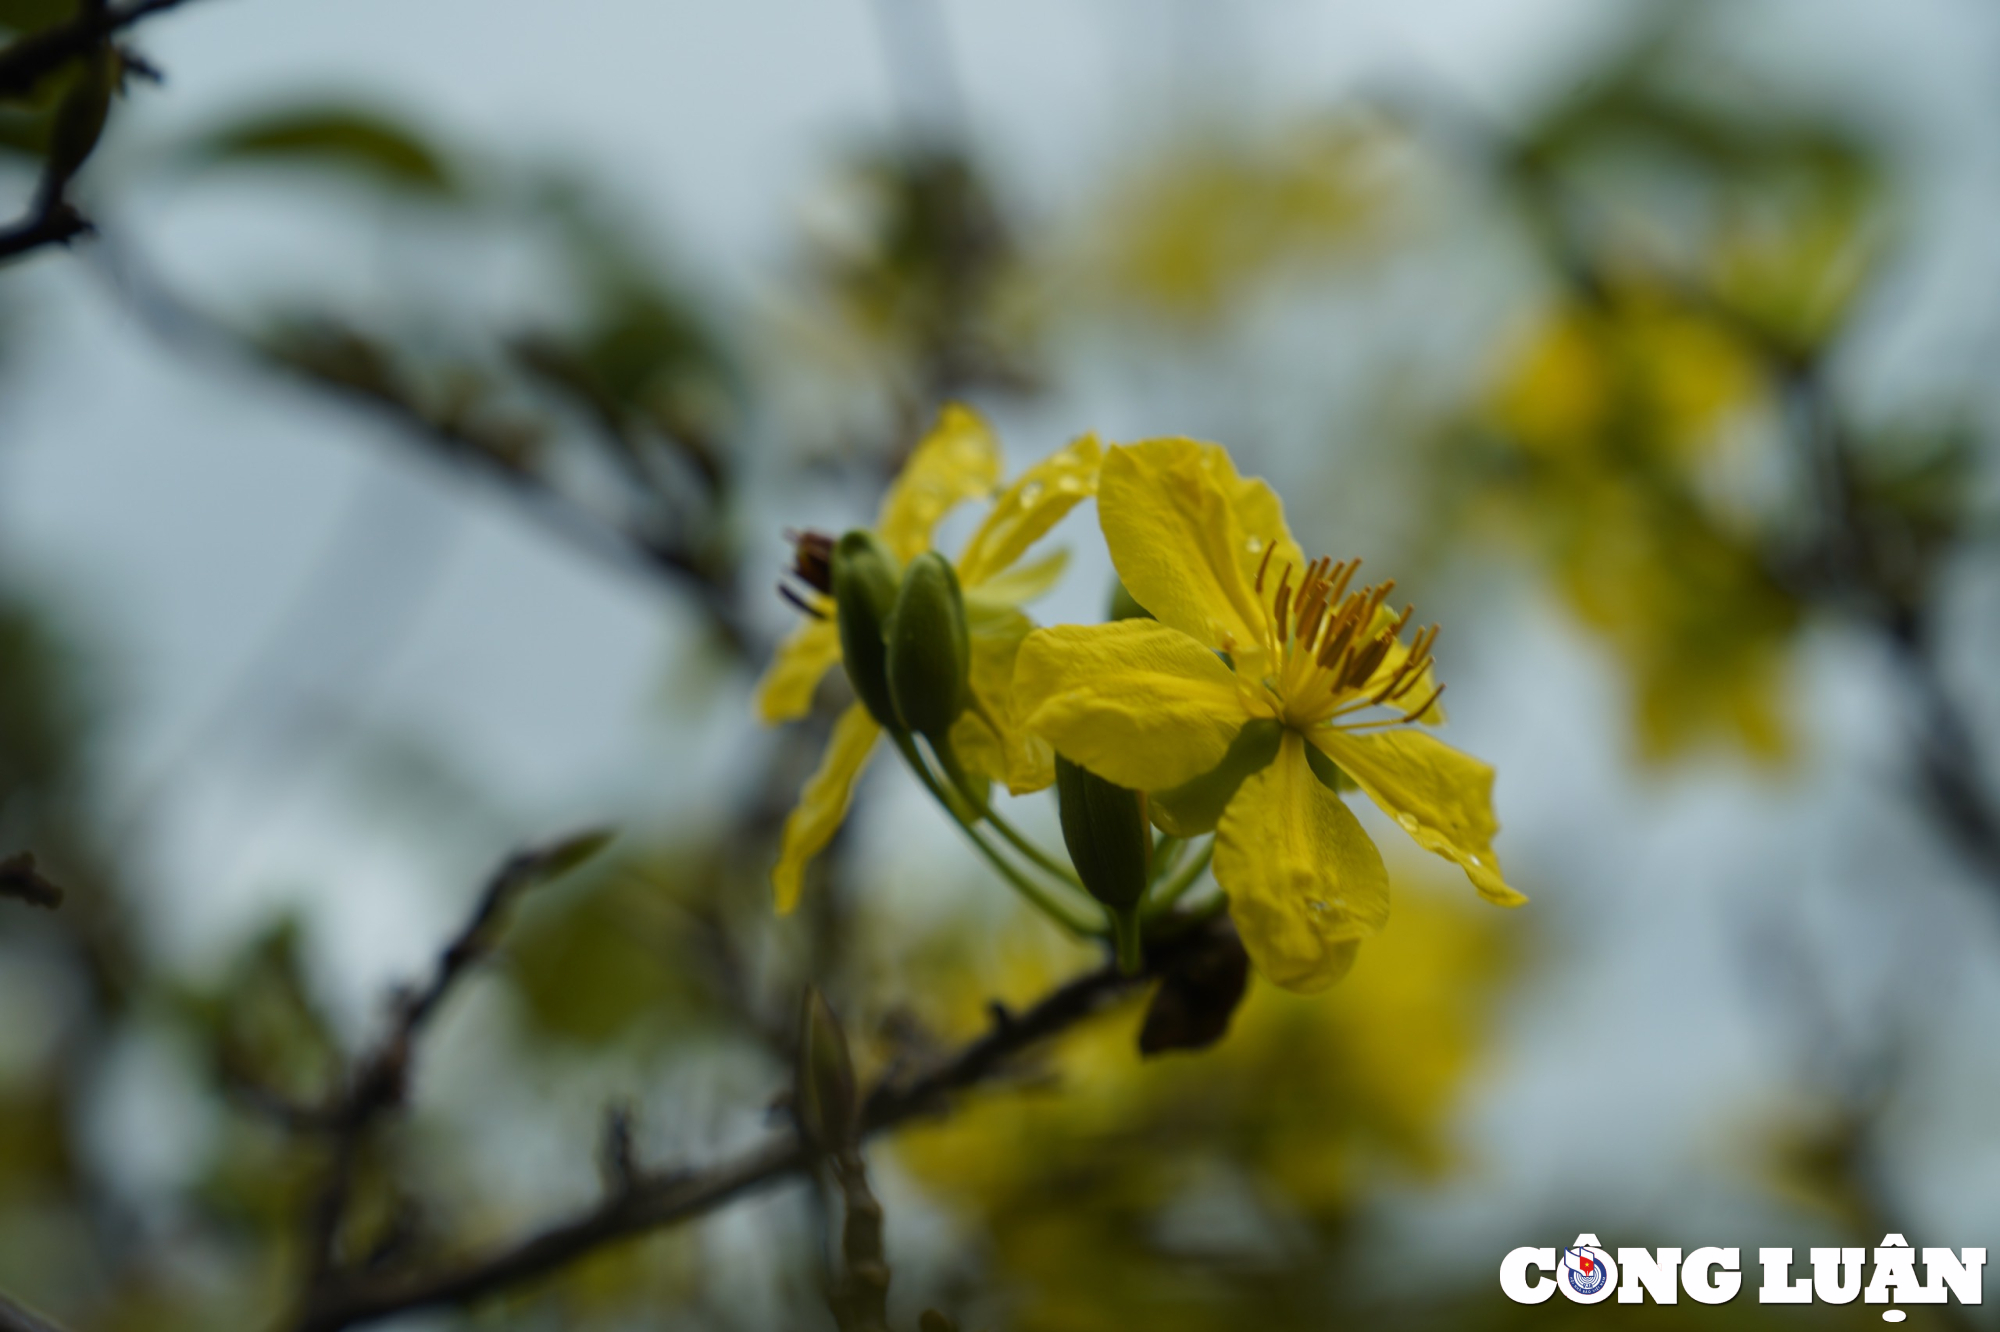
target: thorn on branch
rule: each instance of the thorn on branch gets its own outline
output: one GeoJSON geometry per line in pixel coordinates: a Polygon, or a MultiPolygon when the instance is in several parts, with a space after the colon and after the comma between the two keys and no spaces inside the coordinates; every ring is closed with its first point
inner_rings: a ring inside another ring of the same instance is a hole
{"type": "Polygon", "coordinates": [[[151,15],[177,6],[183,0],[137,0],[121,6],[97,4],[83,5],[72,19],[26,34],[0,50],[0,99],[29,95],[41,80],[75,59],[97,48],[114,34],[151,15]]]}
{"type": "Polygon", "coordinates": [[[630,1196],[640,1179],[634,1151],[634,1111],[629,1103],[617,1102],[606,1107],[599,1156],[599,1170],[606,1194],[614,1198],[630,1196]]]}
{"type": "Polygon", "coordinates": [[[121,44],[115,48],[123,71],[129,75],[156,86],[164,85],[166,79],[164,71],[144,56],[121,44]]]}

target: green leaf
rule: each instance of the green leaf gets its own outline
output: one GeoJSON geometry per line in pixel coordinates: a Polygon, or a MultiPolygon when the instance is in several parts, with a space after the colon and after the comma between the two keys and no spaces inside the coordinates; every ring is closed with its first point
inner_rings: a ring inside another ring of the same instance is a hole
{"type": "Polygon", "coordinates": [[[570,872],[598,855],[617,835],[614,829],[594,829],[568,837],[536,853],[531,872],[537,884],[549,882],[570,872]]]}
{"type": "Polygon", "coordinates": [[[331,105],[280,110],[248,117],[205,134],[190,145],[185,156],[196,165],[291,165],[352,174],[393,191],[447,199],[462,196],[464,185],[445,154],[418,132],[377,111],[331,105]]]}
{"type": "Polygon", "coordinates": [[[78,8],[77,0],[0,0],[0,32],[15,35],[33,33],[68,21],[76,15],[78,8]]]}

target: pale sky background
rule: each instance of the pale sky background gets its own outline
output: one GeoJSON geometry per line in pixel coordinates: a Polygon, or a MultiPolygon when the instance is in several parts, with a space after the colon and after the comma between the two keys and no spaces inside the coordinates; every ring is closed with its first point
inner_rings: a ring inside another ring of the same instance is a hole
{"type": "MultiPolygon", "coordinates": [[[[16,348],[0,404],[0,555],[7,578],[47,591],[108,665],[101,684],[116,706],[104,756],[166,955],[193,969],[215,961],[278,907],[297,906],[319,927],[321,976],[358,1026],[384,983],[426,959],[482,867],[509,844],[587,821],[670,827],[728,799],[711,774],[743,770],[747,681],[721,680],[694,705],[667,698],[688,620],[654,590],[581,561],[457,475],[418,466],[372,422],[164,348],[120,309],[102,275],[80,258],[47,257],[9,274],[16,348]],[[486,809],[440,835],[369,799],[363,760],[396,736],[468,778],[486,809]],[[286,737],[329,724],[343,737],[307,777],[272,780],[286,737]],[[352,557],[332,576],[319,557],[341,540],[352,557]]],[[[1806,941],[1840,1018],[1859,1033],[1893,990],[1929,1041],[1895,1172],[1915,1244],[2000,1244],[2000,1145],[1978,1111],[2000,1087],[1990,1034],[2000,1001],[1995,903],[1966,894],[1947,858],[1897,804],[1895,725],[1870,648],[1831,631],[1810,642],[1800,683],[1816,746],[1804,772],[1782,785],[1721,763],[1640,779],[1628,768],[1619,691],[1595,649],[1528,588],[1499,576],[1458,605],[1420,608],[1446,620],[1454,741],[1498,766],[1503,855],[1535,903],[1518,919],[1536,962],[1496,1019],[1503,1031],[1460,1128],[1478,1168],[1448,1197],[1409,1198],[1383,1243],[1418,1234],[1432,1253],[1479,1268],[1511,1246],[1595,1231],[1608,1243],[1756,1243],[1739,1135],[1797,1092],[1790,1038],[1740,941],[1746,919],[1806,941]],[[1684,1216],[1686,1235],[1619,1234],[1622,1217],[1684,1216]]],[[[146,26],[139,45],[171,74],[165,89],[142,89],[102,154],[119,209],[105,215],[177,283],[233,308],[309,283],[339,287],[360,310],[407,278],[360,207],[218,185],[145,185],[147,152],[234,112],[319,94],[375,96],[472,150],[562,156],[642,206],[698,285],[753,308],[780,290],[832,152],[890,128],[897,107],[866,1],[199,0],[146,26]]],[[[975,134],[1028,214],[1056,216],[1124,160],[1206,115],[1256,122],[1331,103],[1345,90],[1421,82],[1502,117],[1583,66],[1629,8],[1565,0],[1426,3],[954,0],[944,10],[975,134]]],[[[1974,0],[1796,0],[1739,7],[1729,41],[1890,130],[1914,208],[1904,223],[1911,248],[1861,342],[1853,381],[1881,404],[1971,389],[1994,359],[2000,299],[2000,17],[1974,0]]],[[[1002,425],[1023,458],[1090,427],[1114,437],[1203,429],[1110,358],[1002,425]]],[[[950,849],[949,829],[886,789],[861,844],[887,867],[950,849]]],[[[2000,596],[1969,575],[1956,660],[1987,686],[2000,596]]],[[[532,305],[534,284],[476,252],[437,281],[490,272],[496,311],[532,305]]],[[[1280,480],[1307,474],[1277,431],[1244,451],[1280,480]]],[[[1084,557],[1069,597],[1092,604],[1103,557],[1084,557]]],[[[765,504],[772,532],[798,518],[775,496],[765,504]]],[[[1365,347],[1333,346],[1333,361],[1368,365],[1365,347]]]]}

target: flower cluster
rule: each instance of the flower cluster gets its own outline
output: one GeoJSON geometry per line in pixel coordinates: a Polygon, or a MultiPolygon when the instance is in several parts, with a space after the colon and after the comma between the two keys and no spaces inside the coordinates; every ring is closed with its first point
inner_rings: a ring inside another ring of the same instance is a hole
{"type": "Polygon", "coordinates": [[[1148,941],[1225,909],[1259,973],[1288,990],[1315,992],[1337,981],[1389,915],[1389,880],[1381,855],[1344,797],[1365,794],[1421,847],[1454,861],[1489,902],[1518,905],[1493,852],[1492,769],[1428,734],[1444,720],[1433,658],[1437,627],[1413,629],[1411,609],[1392,609],[1393,582],[1361,583],[1358,560],[1307,559],[1289,532],[1278,496],[1260,479],[1241,477],[1221,446],[1173,438],[1105,448],[1087,436],[999,488],[1000,453],[991,432],[968,409],[950,407],[912,456],[872,532],[800,537],[793,600],[810,615],[774,661],[759,700],[767,722],[804,715],[821,676],[841,661],[857,698],[836,724],[826,757],[787,824],[774,883],[781,912],[798,901],[805,865],[840,825],[861,767],[885,731],[926,786],[1000,873],[1063,926],[1114,941],[1127,965],[1138,966],[1148,941]],[[1020,561],[1073,506],[1091,496],[1123,593],[1109,623],[1036,628],[1019,606],[1054,583],[1062,557],[1020,561]],[[1018,795],[1058,785],[1068,864],[1014,829],[987,794],[993,782],[1018,795]],[[954,562],[928,550],[938,519],[961,501],[991,497],[993,506],[954,562]],[[1217,892],[1197,896],[1211,868],[1217,892]]]}

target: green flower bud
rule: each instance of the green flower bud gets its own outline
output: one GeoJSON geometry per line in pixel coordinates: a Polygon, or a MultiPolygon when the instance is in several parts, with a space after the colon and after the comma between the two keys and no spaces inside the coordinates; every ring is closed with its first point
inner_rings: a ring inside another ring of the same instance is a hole
{"type": "Polygon", "coordinates": [[[1157,827],[1171,835],[1186,838],[1212,833],[1227,805],[1245,779],[1275,761],[1284,732],[1276,720],[1262,719],[1247,722],[1232,742],[1217,767],[1175,788],[1153,794],[1150,813],[1157,827]]]}
{"type": "Polygon", "coordinates": [[[889,691],[904,727],[941,743],[969,703],[970,642],[962,596],[955,571],[943,557],[932,551],[912,559],[903,578],[889,623],[887,672],[889,691]]]}
{"type": "Polygon", "coordinates": [[[829,1004],[816,988],[808,987],[803,1006],[794,1110],[802,1133],[810,1145],[821,1151],[836,1152],[852,1145],[857,1139],[859,1128],[859,1103],[856,1080],[845,1034],[829,1004]]]}
{"type": "Polygon", "coordinates": [[[1093,897],[1110,909],[1121,964],[1128,972],[1137,970],[1139,955],[1137,908],[1150,882],[1152,839],[1145,793],[1115,785],[1058,755],[1056,765],[1060,818],[1066,846],[1081,883],[1093,897]]]}
{"type": "Polygon", "coordinates": [[[832,552],[832,588],[844,666],[855,693],[877,722],[892,729],[899,728],[887,680],[886,627],[896,600],[896,564],[893,556],[872,533],[857,529],[842,535],[832,552]]]}

